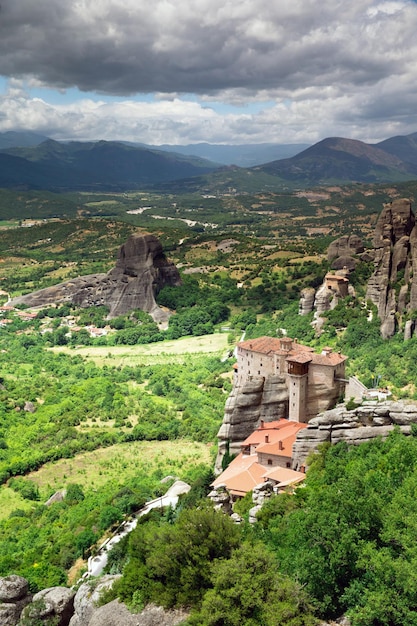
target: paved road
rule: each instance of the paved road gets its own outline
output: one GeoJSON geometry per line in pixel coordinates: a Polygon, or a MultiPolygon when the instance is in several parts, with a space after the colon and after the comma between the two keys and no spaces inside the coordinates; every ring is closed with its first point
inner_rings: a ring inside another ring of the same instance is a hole
{"type": "Polygon", "coordinates": [[[93,557],[89,557],[88,562],[88,569],[83,578],[100,575],[107,564],[108,558],[108,554],[115,544],[132,531],[137,525],[138,518],[144,515],[154,508],[162,508],[170,506],[174,508],[176,507],[180,495],[186,493],[190,490],[190,485],[182,481],[176,481],[170,488],[165,495],[149,502],[138,512],[135,514],[135,518],[130,521],[122,523],[120,527],[112,537],[104,542],[100,547],[99,552],[93,557]]]}

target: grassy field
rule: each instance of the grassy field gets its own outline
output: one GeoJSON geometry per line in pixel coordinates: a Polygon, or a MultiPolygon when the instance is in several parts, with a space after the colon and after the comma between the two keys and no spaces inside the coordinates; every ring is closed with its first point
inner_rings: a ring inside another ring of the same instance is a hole
{"type": "Polygon", "coordinates": [[[18,509],[23,510],[30,510],[33,506],[33,502],[23,499],[19,494],[4,485],[0,486],[0,520],[5,519],[9,516],[11,512],[18,509]]]}
{"type": "MultiPolygon", "coordinates": [[[[163,477],[169,475],[182,477],[184,471],[202,463],[212,465],[212,445],[186,441],[140,441],[116,445],[81,454],[72,459],[63,459],[53,463],[47,463],[40,469],[26,476],[38,485],[42,502],[46,501],[50,495],[72,483],[79,483],[84,490],[97,489],[108,483],[119,484],[140,473],[153,474],[163,477]]],[[[6,486],[0,486],[0,519],[5,519],[13,510],[30,508],[35,504],[24,499],[6,486]]]]}
{"type": "Polygon", "coordinates": [[[64,352],[68,354],[77,354],[92,360],[99,366],[107,365],[114,366],[130,365],[131,366],[144,364],[149,365],[161,363],[181,363],[192,354],[200,354],[225,356],[230,348],[227,333],[216,333],[209,335],[194,337],[186,337],[175,340],[142,345],[126,346],[89,346],[76,348],[60,347],[50,348],[56,352],[64,352]]]}

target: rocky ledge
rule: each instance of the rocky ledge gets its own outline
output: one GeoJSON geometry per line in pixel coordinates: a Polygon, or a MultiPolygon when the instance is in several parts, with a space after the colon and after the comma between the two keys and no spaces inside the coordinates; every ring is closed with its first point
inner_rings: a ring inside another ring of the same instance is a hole
{"type": "Polygon", "coordinates": [[[13,299],[10,305],[24,304],[31,307],[38,307],[67,302],[82,307],[105,305],[109,307],[109,319],[136,309],[140,309],[150,314],[156,322],[164,322],[170,314],[156,305],[155,296],[164,285],[176,286],[181,283],[178,271],[174,264],[168,261],[163,251],[160,241],[152,235],[133,235],[119,248],[116,266],[106,274],[98,274],[83,276],[13,299]]]}
{"type": "Polygon", "coordinates": [[[32,596],[28,591],[28,583],[26,579],[16,575],[0,578],[0,626],[19,626],[30,623],[48,626],[52,622],[58,626],[176,626],[187,619],[187,614],[179,610],[166,611],[160,607],[149,605],[140,613],[132,614],[125,605],[117,600],[98,606],[101,594],[110,588],[119,576],[107,576],[82,583],[77,592],[66,587],[55,587],[43,590],[32,596]]]}
{"type": "Polygon", "coordinates": [[[417,423],[417,403],[409,401],[386,401],[382,402],[366,401],[360,406],[352,410],[348,410],[345,405],[340,405],[330,410],[325,411],[310,420],[307,427],[298,433],[297,438],[293,446],[293,469],[299,469],[305,465],[308,454],[318,448],[319,444],[327,442],[333,444],[343,441],[350,445],[356,445],[368,441],[378,436],[385,437],[397,426],[405,435],[411,434],[412,425],[417,423]]]}

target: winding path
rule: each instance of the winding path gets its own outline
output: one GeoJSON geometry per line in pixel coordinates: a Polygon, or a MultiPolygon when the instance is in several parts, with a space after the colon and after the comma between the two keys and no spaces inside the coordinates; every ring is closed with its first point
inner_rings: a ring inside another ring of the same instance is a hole
{"type": "Polygon", "coordinates": [[[108,554],[114,546],[118,542],[135,528],[139,518],[155,508],[162,508],[170,506],[175,508],[178,502],[179,496],[186,493],[190,490],[190,485],[182,481],[178,480],[170,487],[165,495],[148,502],[145,505],[140,511],[135,514],[135,518],[129,521],[122,523],[112,537],[108,539],[101,545],[97,554],[93,557],[88,558],[88,571],[83,575],[83,579],[93,576],[99,576],[107,564],[108,558],[108,554]]]}

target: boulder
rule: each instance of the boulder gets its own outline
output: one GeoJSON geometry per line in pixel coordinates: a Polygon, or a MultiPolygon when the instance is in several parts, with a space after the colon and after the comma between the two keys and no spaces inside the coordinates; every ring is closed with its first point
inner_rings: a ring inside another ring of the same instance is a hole
{"type": "Polygon", "coordinates": [[[124,604],[120,603],[117,599],[97,609],[94,613],[88,625],[89,626],[175,626],[184,621],[188,615],[184,611],[176,610],[167,611],[160,607],[151,605],[147,607],[139,614],[132,615],[124,604]]]}
{"type": "Polygon", "coordinates": [[[22,613],[22,619],[31,619],[35,622],[36,620],[41,621],[47,618],[56,618],[56,626],[68,626],[74,611],[74,601],[75,591],[65,587],[53,587],[42,590],[33,596],[31,603],[26,606],[22,613]]]}
{"type": "Polygon", "coordinates": [[[223,512],[229,515],[232,513],[232,500],[230,494],[225,485],[218,485],[207,495],[211,500],[215,509],[223,512]]]}
{"type": "Polygon", "coordinates": [[[18,602],[14,603],[0,603],[0,622],[1,626],[16,626],[20,618],[21,613],[24,607],[18,602]]]}
{"type": "Polygon", "coordinates": [[[88,626],[88,625],[93,614],[97,607],[98,602],[102,593],[110,589],[118,578],[120,578],[120,575],[105,575],[99,579],[82,583],[76,593],[74,600],[74,613],[69,624],[71,626],[88,626]]]}
{"type": "Polygon", "coordinates": [[[16,626],[19,620],[24,607],[31,601],[32,595],[28,593],[28,581],[23,577],[16,575],[11,575],[0,578],[0,626],[16,626]]]}
{"type": "Polygon", "coordinates": [[[12,602],[24,598],[28,593],[28,581],[24,578],[20,576],[16,575],[11,575],[4,577],[0,578],[0,602],[12,602]]]}
{"type": "Polygon", "coordinates": [[[156,305],[155,296],[164,285],[179,285],[181,281],[176,267],[165,258],[160,241],[152,235],[133,235],[120,247],[115,267],[106,274],[95,274],[81,277],[13,299],[10,305],[25,304],[31,307],[37,307],[68,302],[81,307],[104,305],[110,307],[109,319],[136,309],[140,309],[149,313],[156,322],[165,322],[169,314],[156,305]]]}

